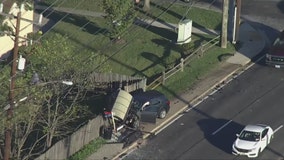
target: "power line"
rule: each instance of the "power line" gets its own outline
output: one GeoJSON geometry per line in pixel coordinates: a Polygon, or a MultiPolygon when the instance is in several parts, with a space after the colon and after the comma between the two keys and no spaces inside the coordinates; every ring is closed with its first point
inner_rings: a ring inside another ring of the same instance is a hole
{"type": "MultiPolygon", "coordinates": [[[[112,55],[106,57],[108,57],[108,58],[102,62],[96,67],[93,69],[97,69],[98,68],[105,63],[115,55],[117,54],[127,46],[134,41],[131,41],[121,47],[118,51],[113,53],[112,55]]],[[[151,26],[154,22],[158,20],[160,16],[161,16],[169,10],[171,6],[172,6],[179,0],[176,0],[172,2],[166,10],[165,10],[153,20],[151,20],[153,21],[147,24],[149,25],[146,25],[145,29],[146,29],[151,26]]],[[[111,41],[110,42],[103,46],[101,50],[98,51],[103,52],[108,48],[109,45],[113,43],[114,40],[115,42],[115,39],[111,41]]],[[[131,30],[127,29],[129,30],[123,32],[122,35],[123,36],[126,32],[130,32],[136,28],[134,25],[133,25],[131,30]]],[[[136,33],[136,37],[135,35],[131,40],[135,39],[137,36],[141,34],[142,33],[138,33],[137,35],[136,33]]],[[[136,26],[140,26],[144,25],[143,23],[140,23],[136,24],[136,26]]],[[[87,62],[88,60],[88,58],[87,58],[82,62],[87,62]]],[[[147,16],[144,20],[145,21],[147,20],[147,16]]],[[[91,40],[90,43],[92,42],[91,40]]],[[[147,14],[149,14],[148,12],[147,14]]]]}
{"type": "MultiPolygon", "coordinates": [[[[95,67],[96,69],[106,62],[115,55],[119,53],[121,51],[132,42],[133,41],[129,42],[123,46],[116,52],[113,52],[115,53],[109,56],[107,56],[108,58],[101,63],[96,67],[95,67]]],[[[176,0],[172,2],[166,10],[165,10],[147,25],[146,25],[145,29],[146,29],[152,25],[156,20],[157,22],[157,19],[168,11],[173,4],[177,2],[177,0],[176,0]]],[[[113,40],[107,44],[101,48],[103,48],[103,49],[99,51],[103,51],[112,43],[113,43],[114,40],[113,40]]],[[[122,32],[122,36],[125,32],[129,32],[134,29],[135,29],[135,27],[134,25],[131,30],[128,30],[123,33],[122,32]]],[[[68,17],[66,16],[70,14],[69,13],[67,14],[62,18],[61,19],[57,24],[62,21],[65,17],[68,17]]],[[[139,33],[135,35],[137,36],[134,36],[132,40],[136,38],[139,34],[139,33]]],[[[145,25],[141,23],[142,24],[137,24],[136,26],[145,25]]],[[[87,58],[86,57],[85,61],[81,61],[84,62],[85,62],[89,59],[87,58]]],[[[90,40],[88,44],[94,42],[90,40]]],[[[103,29],[102,28],[99,30],[95,32],[98,32],[103,29]]],[[[75,51],[81,50],[81,48],[79,48],[75,51]]],[[[77,6],[72,9],[74,9],[78,6],[77,4],[77,6]]],[[[143,19],[146,21],[147,18],[143,19]]],[[[83,27],[85,25],[84,23],[83,27]]],[[[30,63],[29,65],[31,65],[30,63]]],[[[27,65],[26,67],[28,67],[27,65]]],[[[79,54],[78,55],[79,57],[79,54]]]]}
{"type": "MultiPolygon", "coordinates": [[[[20,11],[17,17],[16,36],[15,41],[15,45],[17,45],[17,47],[14,47],[13,65],[11,75],[12,75],[12,79],[10,91],[10,106],[8,110],[8,118],[13,115],[14,99],[14,88],[16,69],[16,63],[18,48],[18,39],[20,20],[20,13],[21,13],[20,11]]],[[[6,160],[7,159],[8,160],[10,156],[11,144],[11,129],[8,127],[7,131],[6,129],[5,147],[5,151],[4,158],[6,160]]],[[[117,54],[127,46],[131,43],[128,42],[127,44],[123,46],[116,52],[110,56],[104,61],[95,68],[97,68],[101,65],[103,64],[112,57],[117,54]]],[[[177,1],[174,1],[169,7],[158,16],[152,22],[148,24],[145,28],[146,29],[153,23],[161,16],[169,10],[169,8],[177,1]]],[[[69,14],[67,14],[61,19],[64,19],[69,14]]],[[[136,34],[133,38],[132,40],[137,36],[140,34],[136,34]]],[[[41,36],[40,38],[42,38],[41,36]]]]}
{"type": "MultiPolygon", "coordinates": [[[[12,18],[17,18],[11,15],[10,15],[2,13],[0,13],[3,15],[7,16],[11,18],[11,17],[12,16],[12,18]]],[[[7,64],[5,65],[9,65],[13,63],[13,61],[12,61],[7,64]]],[[[61,5],[63,5],[63,1],[64,2],[67,0],[63,0],[62,2],[61,0],[61,5]]],[[[4,65],[2,69],[0,69],[0,73],[4,67],[5,69],[5,67],[4,65]]],[[[54,5],[56,3],[53,3],[50,5],[54,5]]],[[[41,13],[42,15],[45,11],[41,13]]],[[[25,19],[27,21],[31,21],[26,19],[25,19]]],[[[54,1],[56,2],[59,0],[54,1]]],[[[52,13],[55,11],[50,12],[52,13]]],[[[50,13],[48,16],[51,15],[50,13]]],[[[26,2],[28,0],[24,1],[26,2]]],[[[51,6],[47,7],[48,8],[51,6]]],[[[2,32],[1,30],[0,33],[2,32]]],[[[26,39],[28,40],[27,37],[26,39]]]]}
{"type": "MultiPolygon", "coordinates": [[[[173,4],[177,2],[177,0],[176,0],[172,2],[166,10],[165,10],[147,25],[146,25],[145,29],[146,29],[152,25],[152,23],[153,23],[161,16],[168,11],[173,4]]],[[[116,52],[113,52],[115,53],[109,56],[107,56],[108,58],[96,67],[95,67],[96,69],[106,62],[115,55],[117,54],[132,42],[133,41],[129,42],[123,46],[116,52]]],[[[113,43],[114,40],[113,40],[108,43],[109,44],[104,45],[100,51],[105,51],[109,45],[113,43]]],[[[128,28],[128,30],[122,33],[122,35],[127,32],[130,32],[137,27],[133,26],[131,28],[133,29],[129,30],[128,28]]],[[[140,23],[136,24],[136,26],[145,25],[141,23],[139,24],[140,23]]],[[[97,33],[101,31],[102,29],[102,28],[98,30],[94,33],[97,33]]],[[[88,58],[87,57],[86,59],[81,62],[84,62],[88,61],[88,58]]],[[[135,39],[139,34],[140,33],[136,34],[137,35],[132,38],[135,39]]],[[[81,50],[81,48],[77,48],[75,51],[81,50]]],[[[92,43],[94,40],[93,41],[89,41],[89,43],[88,44],[92,43]]],[[[147,20],[147,16],[144,20],[145,21],[147,20]]],[[[85,25],[87,24],[88,23],[84,24],[81,28],[85,25]]],[[[63,17],[65,18],[67,14],[63,17]]],[[[63,18],[59,21],[61,22],[63,18]]],[[[80,56],[79,53],[78,56],[80,56]]],[[[75,6],[74,8],[76,8],[75,6]]],[[[147,14],[149,14],[148,12],[147,14]]],[[[29,65],[31,65],[30,63],[29,65]]]]}
{"type": "MultiPolygon", "coordinates": [[[[174,0],[166,9],[167,10],[165,10],[156,17],[156,18],[146,25],[145,29],[149,28],[154,22],[158,20],[158,18],[167,12],[178,0],[174,0]]],[[[95,69],[99,67],[115,55],[119,53],[122,49],[129,45],[132,41],[125,44],[125,45],[120,48],[117,52],[115,52],[111,55],[104,61],[101,63],[96,67],[95,68],[95,69]]],[[[141,34],[142,33],[136,33],[136,34],[131,40],[135,39],[137,36],[141,34]]]]}
{"type": "MultiPolygon", "coordinates": [[[[44,37],[44,35],[48,34],[46,33],[48,32],[52,29],[58,24],[59,24],[59,22],[63,21],[63,19],[67,17],[70,13],[66,13],[65,16],[63,16],[60,20],[55,23],[57,24],[55,24],[43,35],[39,37],[36,41],[37,42],[44,37]]],[[[75,8],[76,8],[86,0],[83,1],[83,0],[79,3],[73,8],[70,10],[75,10],[75,8]]],[[[5,65],[9,65],[12,64],[14,60],[13,60],[7,64],[5,65]]],[[[66,0],[62,1],[61,0],[61,5],[63,5],[63,2],[66,1],[66,0]]],[[[4,65],[2,69],[0,69],[0,73],[5,67],[4,65]]],[[[55,11],[53,9],[52,13],[55,11]]],[[[50,16],[51,14],[47,15],[50,16]]],[[[12,78],[11,76],[10,78],[12,78]]]]}

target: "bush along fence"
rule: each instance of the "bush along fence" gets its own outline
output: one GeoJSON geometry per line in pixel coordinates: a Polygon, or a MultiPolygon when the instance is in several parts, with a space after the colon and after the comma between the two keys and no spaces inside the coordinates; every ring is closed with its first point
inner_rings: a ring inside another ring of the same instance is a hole
{"type": "Polygon", "coordinates": [[[158,87],[159,85],[163,84],[163,85],[165,84],[167,79],[174,75],[178,72],[183,72],[185,66],[189,64],[194,58],[198,57],[202,57],[207,50],[208,50],[219,43],[220,35],[205,43],[200,45],[198,48],[185,58],[181,58],[180,61],[181,62],[172,68],[172,69],[162,72],[160,76],[154,80],[154,81],[147,85],[147,89],[154,89],[158,87]]]}

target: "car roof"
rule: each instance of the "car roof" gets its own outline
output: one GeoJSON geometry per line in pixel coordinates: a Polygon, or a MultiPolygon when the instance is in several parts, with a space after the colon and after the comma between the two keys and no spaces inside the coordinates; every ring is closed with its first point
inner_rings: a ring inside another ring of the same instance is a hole
{"type": "Polygon", "coordinates": [[[137,100],[141,102],[146,102],[150,100],[150,99],[162,97],[166,99],[166,97],[160,92],[156,90],[150,90],[143,92],[144,91],[140,91],[131,93],[132,97],[133,95],[134,100],[137,100]]]}
{"type": "Polygon", "coordinates": [[[248,131],[257,132],[261,132],[268,126],[266,125],[258,124],[254,125],[250,124],[246,126],[245,126],[244,130],[248,131]]]}

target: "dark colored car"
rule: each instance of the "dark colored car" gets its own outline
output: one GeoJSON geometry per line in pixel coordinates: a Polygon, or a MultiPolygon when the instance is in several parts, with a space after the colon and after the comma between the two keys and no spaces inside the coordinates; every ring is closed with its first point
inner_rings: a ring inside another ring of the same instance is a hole
{"type": "Polygon", "coordinates": [[[157,117],[162,119],[165,118],[170,109],[170,102],[166,96],[160,92],[155,90],[150,90],[148,91],[144,91],[146,92],[140,91],[131,93],[131,94],[133,97],[133,109],[137,110],[137,112],[141,112],[143,115],[143,112],[154,113],[156,116],[157,117]]]}
{"type": "Polygon", "coordinates": [[[265,61],[267,65],[272,66],[276,68],[280,68],[284,67],[284,31],[282,31],[278,37],[277,37],[269,51],[266,55],[266,59],[265,61]]]}

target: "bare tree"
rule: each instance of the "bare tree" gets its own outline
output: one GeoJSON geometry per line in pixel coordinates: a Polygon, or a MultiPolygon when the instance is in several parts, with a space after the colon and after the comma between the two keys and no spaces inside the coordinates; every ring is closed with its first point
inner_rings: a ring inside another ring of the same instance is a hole
{"type": "MultiPolygon", "coordinates": [[[[29,46],[20,52],[30,55],[27,61],[27,65],[24,72],[21,72],[21,75],[17,77],[15,93],[16,106],[14,109],[14,115],[11,121],[13,127],[12,157],[15,159],[32,159],[37,155],[44,151],[56,141],[74,131],[82,119],[87,119],[89,115],[88,106],[82,103],[89,82],[85,80],[94,69],[93,64],[98,64],[105,59],[101,56],[85,51],[82,57],[77,56],[75,60],[73,56],[78,53],[73,51],[72,45],[67,42],[67,37],[56,34],[50,35],[39,44],[33,44],[36,46],[29,46]],[[68,86],[60,82],[70,79],[76,85],[68,86]],[[84,56],[88,56],[88,62],[82,64],[82,61],[87,59],[84,56]],[[27,97],[25,101],[19,102],[23,97],[27,97]],[[37,76],[34,79],[35,72],[37,76]]],[[[7,65],[2,70],[0,77],[2,84],[0,87],[0,106],[5,109],[9,104],[7,98],[9,87],[9,66],[7,65]]],[[[4,130],[6,122],[6,116],[5,112],[0,112],[0,118],[4,123],[0,123],[0,141],[1,153],[3,153],[4,135],[4,130]]],[[[3,154],[0,154],[0,159],[2,159],[3,154]]]]}
{"type": "Polygon", "coordinates": [[[76,93],[72,95],[72,100],[68,97],[73,89],[72,87],[62,86],[65,84],[52,84],[50,89],[48,89],[50,93],[44,93],[52,97],[42,97],[44,98],[42,102],[43,107],[42,108],[38,118],[38,124],[42,130],[43,134],[46,138],[46,148],[49,148],[52,144],[54,138],[60,139],[71,133],[76,129],[73,125],[76,124],[78,119],[79,121],[82,116],[87,116],[88,114],[87,108],[82,106],[78,104],[84,97],[83,90],[79,92],[76,88],[76,93]]]}

